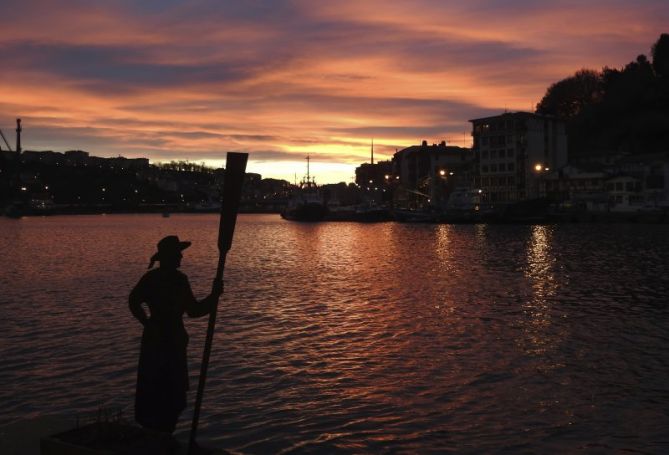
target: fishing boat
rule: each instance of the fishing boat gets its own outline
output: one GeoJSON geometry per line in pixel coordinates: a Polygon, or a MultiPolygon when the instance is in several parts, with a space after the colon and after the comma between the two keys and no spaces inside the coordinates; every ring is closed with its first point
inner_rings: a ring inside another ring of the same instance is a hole
{"type": "Polygon", "coordinates": [[[286,206],[281,213],[283,219],[295,221],[307,221],[311,222],[318,221],[322,221],[328,213],[328,209],[323,197],[315,181],[315,178],[311,177],[309,171],[309,163],[310,159],[307,155],[307,173],[290,197],[286,206]]]}
{"type": "Polygon", "coordinates": [[[417,209],[409,208],[393,208],[392,215],[395,221],[401,222],[418,223],[432,223],[437,221],[437,213],[426,208],[417,209]]]}
{"type": "Polygon", "coordinates": [[[376,222],[391,221],[393,218],[390,211],[387,207],[370,203],[357,204],[359,205],[341,206],[328,204],[328,212],[325,218],[326,221],[366,222],[376,222]]]}
{"type": "Polygon", "coordinates": [[[482,189],[463,187],[457,187],[449,195],[446,205],[440,212],[437,220],[442,223],[452,224],[461,223],[469,224],[485,222],[493,215],[490,207],[482,202],[484,196],[482,189]]]}

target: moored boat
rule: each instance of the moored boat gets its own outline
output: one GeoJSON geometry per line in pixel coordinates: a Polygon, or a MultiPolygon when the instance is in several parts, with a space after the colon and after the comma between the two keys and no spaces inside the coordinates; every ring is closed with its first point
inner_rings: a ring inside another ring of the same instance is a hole
{"type": "Polygon", "coordinates": [[[422,223],[428,223],[437,221],[437,214],[436,212],[423,209],[396,208],[392,210],[392,215],[395,221],[403,222],[422,223]]]}
{"type": "Polygon", "coordinates": [[[304,179],[302,180],[289,199],[287,205],[281,213],[282,218],[293,221],[306,221],[310,222],[321,221],[325,218],[328,213],[328,209],[323,197],[315,181],[315,178],[311,177],[309,173],[309,157],[307,157],[307,173],[304,179]]]}

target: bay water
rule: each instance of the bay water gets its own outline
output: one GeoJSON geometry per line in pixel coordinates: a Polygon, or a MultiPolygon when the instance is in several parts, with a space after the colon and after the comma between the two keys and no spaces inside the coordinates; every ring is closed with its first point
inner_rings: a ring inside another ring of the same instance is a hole
{"type": "MultiPolygon", "coordinates": [[[[236,453],[606,453],[616,452],[669,453],[669,225],[445,225],[382,223],[294,223],[273,215],[240,215],[227,266],[199,432],[203,441],[236,453]]],[[[0,219],[0,424],[48,414],[84,415],[100,408],[121,410],[131,420],[141,327],[128,312],[127,294],[145,272],[158,239],[171,234],[192,242],[181,265],[199,299],[208,294],[217,264],[217,215],[173,215],[167,219],[158,215],[110,215],[0,219]]],[[[189,400],[194,401],[207,317],[187,320],[191,385],[189,400]]],[[[176,436],[186,438],[193,404],[182,416],[176,436]]]]}

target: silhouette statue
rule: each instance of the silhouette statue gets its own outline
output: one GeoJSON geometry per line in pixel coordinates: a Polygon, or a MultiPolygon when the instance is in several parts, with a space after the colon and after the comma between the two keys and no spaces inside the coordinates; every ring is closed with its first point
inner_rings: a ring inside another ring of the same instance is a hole
{"type": "Polygon", "coordinates": [[[142,427],[167,433],[173,433],[180,414],[186,408],[186,392],[189,388],[187,365],[187,352],[188,336],[183,323],[184,312],[191,317],[199,317],[209,314],[210,310],[215,307],[223,290],[222,280],[214,280],[210,295],[198,302],[195,298],[186,275],[177,270],[181,265],[182,251],[190,246],[191,242],[180,241],[177,236],[171,235],[160,240],[157,245],[158,251],[151,259],[148,272],[141,278],[129,295],[129,308],[134,317],[144,326],[139,359],[135,404],[135,419],[142,427]],[[150,313],[148,317],[142,306],[143,302],[147,304],[150,313]],[[161,264],[158,268],[152,269],[157,260],[161,264]]]}

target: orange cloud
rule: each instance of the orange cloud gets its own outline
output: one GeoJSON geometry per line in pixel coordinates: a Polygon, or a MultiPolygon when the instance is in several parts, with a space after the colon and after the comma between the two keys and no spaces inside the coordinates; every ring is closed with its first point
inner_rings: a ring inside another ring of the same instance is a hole
{"type": "Polygon", "coordinates": [[[291,179],[304,170],[304,155],[313,154],[313,169],[321,182],[351,180],[354,167],[368,158],[370,138],[374,138],[377,157],[390,157],[394,150],[426,139],[433,142],[444,138],[457,145],[469,143],[467,119],[508,110],[528,110],[541,99],[547,85],[583,67],[621,66],[649,49],[669,19],[669,5],[659,0],[633,3],[593,1],[584,5],[557,1],[549,5],[526,1],[475,0],[461,5],[425,0],[418,1],[260,2],[167,1],[158,3],[65,1],[57,3],[28,0],[7,4],[0,36],[4,67],[0,77],[0,127],[8,131],[18,115],[24,119],[24,147],[36,149],[85,149],[95,155],[147,156],[153,160],[186,159],[221,164],[226,151],[250,151],[249,169],[265,176],[291,179]]]}

